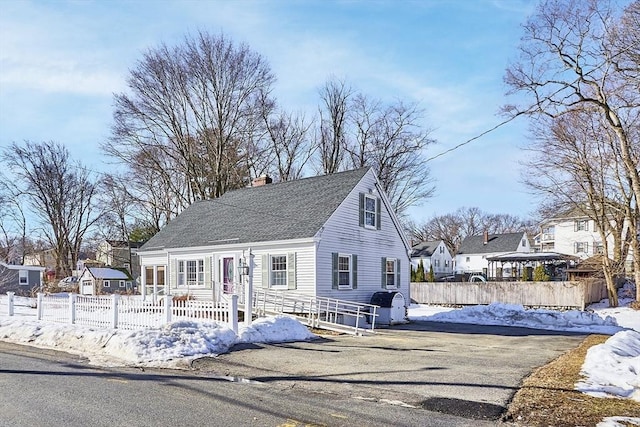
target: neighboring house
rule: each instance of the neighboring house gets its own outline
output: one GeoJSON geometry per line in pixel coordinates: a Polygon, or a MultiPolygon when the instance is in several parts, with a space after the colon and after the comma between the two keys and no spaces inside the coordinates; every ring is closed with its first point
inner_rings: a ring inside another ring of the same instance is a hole
{"type": "Polygon", "coordinates": [[[96,295],[108,293],[127,293],[133,290],[132,286],[133,280],[127,270],[123,269],[92,267],[85,267],[79,278],[79,290],[82,295],[96,295]]]}
{"type": "Polygon", "coordinates": [[[426,277],[432,265],[434,274],[437,278],[453,274],[453,258],[446,245],[441,239],[437,241],[429,241],[418,243],[412,247],[411,258],[411,262],[414,272],[418,267],[420,260],[422,260],[426,277]]]}
{"type": "Polygon", "coordinates": [[[486,232],[481,235],[469,236],[464,239],[455,257],[455,270],[456,274],[467,274],[478,273],[482,274],[486,277],[496,277],[500,278],[517,277],[517,273],[513,266],[506,264],[502,271],[490,272],[487,257],[491,257],[516,252],[527,253],[532,251],[526,232],[509,233],[501,234],[490,234],[486,232]]]}
{"type": "Polygon", "coordinates": [[[45,267],[50,269],[54,269],[56,264],[56,253],[54,249],[48,249],[40,251],[30,254],[26,254],[24,258],[24,265],[28,265],[45,267]]]}
{"type": "Polygon", "coordinates": [[[251,187],[228,192],[216,199],[195,202],[170,222],[138,251],[142,269],[142,281],[148,289],[155,288],[170,294],[191,294],[198,298],[222,298],[224,294],[238,292],[239,263],[249,258],[249,249],[254,256],[253,287],[290,291],[369,304],[374,292],[389,290],[402,292],[406,305],[409,301],[409,245],[403,235],[401,226],[372,169],[365,168],[351,171],[272,184],[267,176],[256,179],[251,187]]]}
{"type": "MultiPolygon", "coordinates": [[[[535,244],[538,249],[545,252],[550,251],[575,256],[583,260],[593,257],[595,255],[601,255],[604,251],[604,247],[602,238],[595,222],[584,215],[574,210],[570,213],[543,221],[540,228],[541,232],[535,237],[535,244]]],[[[608,237],[609,257],[613,259],[613,236],[608,237]]],[[[629,271],[632,271],[632,254],[629,254],[627,261],[629,271]]]]}
{"type": "Polygon", "coordinates": [[[96,260],[105,266],[110,267],[127,269],[131,276],[135,278],[140,277],[140,265],[137,251],[143,244],[138,242],[115,240],[106,240],[99,244],[96,250],[96,260]]]}
{"type": "Polygon", "coordinates": [[[23,293],[30,292],[32,289],[41,287],[43,273],[46,268],[37,266],[17,265],[7,264],[0,261],[0,293],[12,292],[23,293]]]}

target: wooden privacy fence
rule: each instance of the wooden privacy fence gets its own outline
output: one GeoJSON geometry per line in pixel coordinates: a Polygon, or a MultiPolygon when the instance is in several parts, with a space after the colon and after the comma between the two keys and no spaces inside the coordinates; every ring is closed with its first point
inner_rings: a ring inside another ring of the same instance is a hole
{"type": "MultiPolygon", "coordinates": [[[[63,323],[68,323],[101,328],[114,328],[131,330],[158,327],[173,321],[184,320],[213,321],[227,323],[237,334],[238,330],[238,296],[232,295],[229,302],[220,302],[193,300],[173,300],[171,296],[165,296],[156,303],[149,301],[145,301],[138,297],[130,297],[114,294],[110,296],[86,296],[74,294],[62,295],[47,295],[41,293],[37,294],[37,319],[42,320],[63,323]]],[[[10,316],[14,315],[14,297],[13,293],[8,293],[6,313],[10,316]]]]}
{"type": "Polygon", "coordinates": [[[427,304],[466,305],[483,305],[495,302],[536,307],[564,307],[584,309],[586,305],[607,298],[606,286],[603,280],[587,280],[585,281],[559,282],[553,281],[545,282],[411,282],[411,297],[416,303],[427,304]]]}

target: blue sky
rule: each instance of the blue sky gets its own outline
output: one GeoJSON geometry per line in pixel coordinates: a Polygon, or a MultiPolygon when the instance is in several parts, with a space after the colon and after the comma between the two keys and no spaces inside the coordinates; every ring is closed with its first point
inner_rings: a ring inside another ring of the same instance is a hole
{"type": "MultiPolygon", "coordinates": [[[[113,93],[125,91],[127,74],[144,51],[164,42],[170,45],[180,43],[186,33],[204,30],[214,33],[223,32],[237,42],[244,42],[267,59],[278,79],[273,91],[283,108],[314,115],[318,101],[317,90],[331,74],[344,79],[363,92],[390,102],[398,99],[417,102],[426,111],[425,126],[433,128],[438,144],[429,147],[426,157],[431,157],[473,137],[504,120],[497,114],[507,92],[502,80],[506,66],[515,57],[523,23],[536,5],[532,0],[319,1],[314,0],[214,1],[27,1],[6,0],[0,1],[0,148],[12,142],[54,140],[67,145],[75,157],[94,170],[103,171],[110,168],[97,146],[109,136],[113,93]]],[[[409,212],[417,222],[464,207],[476,206],[489,213],[506,213],[525,216],[536,208],[520,181],[522,147],[526,142],[526,121],[515,121],[459,149],[426,163],[437,180],[437,195],[409,212]]]]}

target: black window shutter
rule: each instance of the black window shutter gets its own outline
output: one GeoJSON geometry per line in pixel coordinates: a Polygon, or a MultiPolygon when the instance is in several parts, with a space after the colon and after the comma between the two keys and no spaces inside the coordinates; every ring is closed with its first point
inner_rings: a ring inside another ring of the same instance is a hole
{"type": "Polygon", "coordinates": [[[352,260],[352,289],[357,289],[357,255],[353,254],[351,258],[352,260]]]}
{"type": "Polygon", "coordinates": [[[339,278],[338,265],[338,253],[332,253],[332,289],[338,289],[339,278]]]}

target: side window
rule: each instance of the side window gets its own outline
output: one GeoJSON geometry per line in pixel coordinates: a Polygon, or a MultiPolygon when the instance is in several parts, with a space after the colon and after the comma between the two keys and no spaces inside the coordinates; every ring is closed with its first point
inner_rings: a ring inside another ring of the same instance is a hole
{"type": "Polygon", "coordinates": [[[105,280],[103,283],[103,287],[105,288],[109,288],[110,286],[110,282],[109,280],[105,280]]]}
{"type": "Polygon", "coordinates": [[[357,288],[357,255],[351,254],[332,253],[332,289],[348,290],[357,288]]]}
{"type": "Polygon", "coordinates": [[[387,258],[383,257],[381,265],[382,269],[382,278],[381,282],[382,288],[389,289],[398,289],[400,286],[400,260],[395,258],[387,258]]]}
{"type": "Polygon", "coordinates": [[[28,271],[26,270],[19,270],[19,285],[28,285],[28,271]]]}
{"type": "Polygon", "coordinates": [[[262,288],[285,289],[296,289],[296,253],[288,253],[286,254],[266,254],[262,256],[262,288]]]}
{"type": "Polygon", "coordinates": [[[360,226],[371,229],[381,229],[381,199],[370,194],[360,193],[359,210],[359,222],[360,226]]]}

